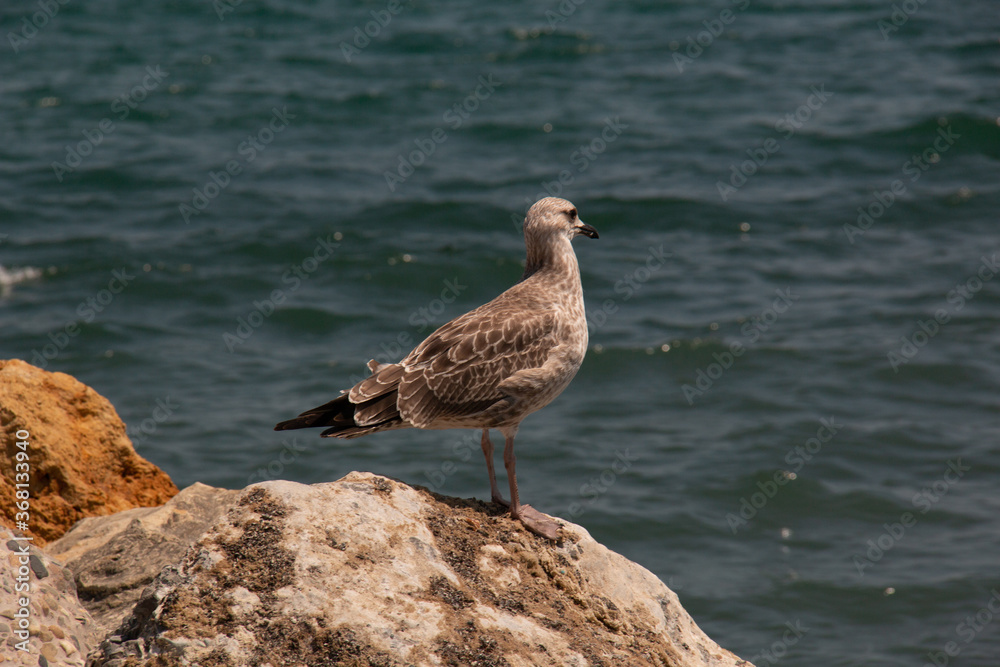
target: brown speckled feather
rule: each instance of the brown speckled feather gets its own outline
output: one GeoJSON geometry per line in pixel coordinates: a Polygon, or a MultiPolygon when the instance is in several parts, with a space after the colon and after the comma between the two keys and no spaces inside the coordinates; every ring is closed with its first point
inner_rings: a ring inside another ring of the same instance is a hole
{"type": "Polygon", "coordinates": [[[403,374],[403,368],[397,364],[386,364],[377,368],[373,374],[350,389],[349,394],[351,402],[358,404],[384,394],[388,391],[394,390],[403,374]]]}
{"type": "Polygon", "coordinates": [[[485,410],[508,395],[499,388],[500,383],[518,371],[541,366],[559,342],[554,334],[556,317],[551,311],[525,312],[522,304],[508,292],[497,299],[446,324],[431,335],[399,364],[405,369],[399,389],[398,408],[403,419],[417,427],[427,428],[436,423],[460,422],[485,410]]]}

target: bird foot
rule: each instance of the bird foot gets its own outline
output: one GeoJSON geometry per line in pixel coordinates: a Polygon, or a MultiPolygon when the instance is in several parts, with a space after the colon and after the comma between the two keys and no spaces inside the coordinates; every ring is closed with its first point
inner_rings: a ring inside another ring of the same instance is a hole
{"type": "Polygon", "coordinates": [[[502,497],[502,496],[498,494],[491,497],[492,502],[499,504],[505,507],[510,507],[510,502],[502,497]]]}
{"type": "Polygon", "coordinates": [[[554,541],[558,540],[558,533],[560,526],[550,517],[536,510],[528,505],[521,505],[517,514],[512,517],[519,520],[533,533],[554,541]]]}

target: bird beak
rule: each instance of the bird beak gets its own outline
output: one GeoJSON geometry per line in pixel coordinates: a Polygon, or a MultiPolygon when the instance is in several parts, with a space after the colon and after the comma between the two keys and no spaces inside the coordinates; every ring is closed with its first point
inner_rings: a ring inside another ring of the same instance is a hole
{"type": "Polygon", "coordinates": [[[599,235],[596,229],[592,226],[581,222],[575,226],[575,228],[578,234],[581,234],[593,239],[599,238],[599,235]]]}

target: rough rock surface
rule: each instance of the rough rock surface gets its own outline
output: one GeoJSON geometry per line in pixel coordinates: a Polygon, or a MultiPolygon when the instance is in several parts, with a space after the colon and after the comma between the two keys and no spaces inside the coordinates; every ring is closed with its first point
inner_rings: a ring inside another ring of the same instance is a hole
{"type": "Polygon", "coordinates": [[[90,657],[92,666],[174,665],[231,666],[334,665],[561,666],[750,666],[709,639],[685,612],[674,593],[647,570],[600,545],[582,527],[564,523],[560,543],[554,544],[528,533],[495,506],[476,501],[448,498],[368,473],[353,473],[336,482],[309,486],[280,480],[247,487],[225,517],[196,543],[177,566],[168,567],[154,580],[123,624],[90,657]]]}
{"type": "Polygon", "coordinates": [[[29,546],[27,554],[22,553],[22,545],[31,543],[13,539],[15,534],[7,528],[0,527],[0,552],[3,556],[4,573],[0,580],[0,662],[5,665],[20,665],[83,666],[88,653],[96,647],[103,635],[93,622],[89,614],[78,602],[72,573],[35,546],[29,546]],[[18,649],[18,644],[24,639],[15,635],[26,612],[29,636],[26,651],[18,649]],[[26,597],[29,601],[28,607],[20,607],[19,600],[26,597]],[[23,590],[25,583],[29,590],[23,590]]]}
{"type": "Polygon", "coordinates": [[[143,590],[164,567],[178,563],[192,544],[220,520],[239,495],[240,491],[221,489],[197,483],[186,488],[161,507],[131,509],[108,516],[86,518],[79,522],[60,539],[46,546],[46,552],[66,565],[74,575],[79,599],[105,634],[117,627],[131,610],[143,590]]]}
{"type": "MultiPolygon", "coordinates": [[[[137,455],[126,433],[125,426],[108,400],[69,375],[44,371],[19,360],[0,361],[0,435],[4,451],[0,458],[0,497],[12,506],[15,488],[14,464],[18,429],[29,432],[31,513],[29,531],[39,546],[59,537],[77,521],[85,517],[110,514],[130,508],[161,505],[178,492],[177,488],[161,469],[137,455]]],[[[0,524],[14,528],[12,515],[0,512],[0,524]]]]}

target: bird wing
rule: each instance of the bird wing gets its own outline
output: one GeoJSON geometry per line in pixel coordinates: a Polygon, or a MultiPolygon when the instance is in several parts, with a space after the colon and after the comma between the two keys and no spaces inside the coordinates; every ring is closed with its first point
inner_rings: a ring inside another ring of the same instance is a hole
{"type": "Polygon", "coordinates": [[[516,373],[542,366],[559,342],[555,332],[556,319],[553,313],[546,311],[525,311],[517,305],[492,302],[447,323],[430,335],[400,363],[404,370],[399,389],[397,406],[403,419],[417,427],[427,428],[435,421],[469,416],[481,412],[509,394],[499,385],[516,373]]]}

